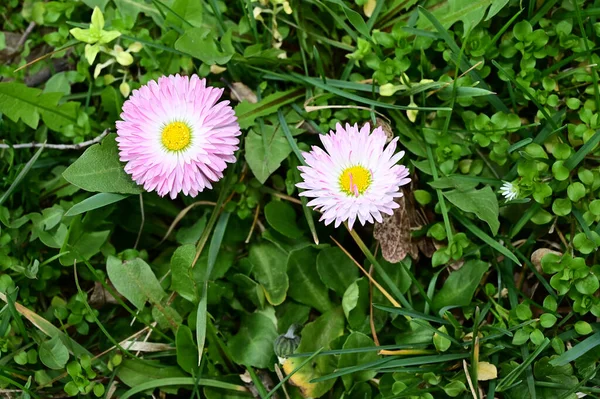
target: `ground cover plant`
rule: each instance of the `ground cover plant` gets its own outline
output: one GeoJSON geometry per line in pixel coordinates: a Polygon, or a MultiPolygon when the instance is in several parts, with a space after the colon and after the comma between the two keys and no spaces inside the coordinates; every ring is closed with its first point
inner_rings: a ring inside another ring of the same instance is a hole
{"type": "Polygon", "coordinates": [[[0,398],[361,398],[571,398],[600,396],[600,306],[597,251],[600,244],[599,85],[600,3],[580,0],[387,0],[93,0],[27,1],[7,0],[0,3],[0,271],[0,398]]]}

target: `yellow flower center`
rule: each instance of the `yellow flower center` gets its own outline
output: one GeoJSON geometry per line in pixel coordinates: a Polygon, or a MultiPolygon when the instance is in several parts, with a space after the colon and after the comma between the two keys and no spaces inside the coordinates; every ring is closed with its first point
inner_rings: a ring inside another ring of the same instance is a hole
{"type": "Polygon", "coordinates": [[[363,166],[354,166],[345,169],[340,176],[339,181],[342,191],[349,195],[359,196],[364,193],[371,183],[371,172],[363,166]]]}
{"type": "Polygon", "coordinates": [[[161,137],[163,145],[169,150],[173,151],[177,151],[181,150],[185,148],[190,144],[191,138],[191,132],[189,127],[185,123],[181,122],[171,122],[163,128],[161,137]]]}

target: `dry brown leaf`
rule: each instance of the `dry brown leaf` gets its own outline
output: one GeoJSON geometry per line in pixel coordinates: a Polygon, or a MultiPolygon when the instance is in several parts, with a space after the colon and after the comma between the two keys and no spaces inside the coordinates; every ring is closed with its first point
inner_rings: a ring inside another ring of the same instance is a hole
{"type": "Polygon", "coordinates": [[[383,216],[383,223],[375,223],[374,232],[374,237],[380,242],[383,258],[392,263],[396,263],[402,260],[409,254],[416,261],[419,257],[419,251],[429,258],[432,256],[436,249],[433,240],[427,237],[423,237],[419,239],[414,239],[411,234],[413,230],[418,230],[429,223],[429,218],[423,209],[416,206],[412,192],[412,188],[418,179],[413,174],[410,188],[406,187],[402,188],[404,196],[396,199],[396,201],[399,205],[392,216],[383,216]]]}
{"type": "Polygon", "coordinates": [[[240,82],[234,82],[231,86],[231,97],[237,101],[241,102],[245,100],[251,103],[257,103],[258,101],[256,94],[246,85],[240,82]]]}
{"type": "Polygon", "coordinates": [[[485,381],[497,378],[497,370],[496,366],[488,362],[478,362],[477,367],[477,379],[480,381],[485,381]]]}
{"type": "Polygon", "coordinates": [[[391,216],[385,215],[382,223],[376,223],[374,229],[374,237],[380,242],[383,258],[389,262],[396,263],[401,261],[409,254],[414,259],[418,259],[419,253],[418,246],[412,239],[411,234],[409,213],[406,195],[395,200],[400,205],[391,216]]]}
{"type": "MultiPolygon", "coordinates": [[[[94,286],[93,290],[90,296],[89,301],[90,306],[95,308],[99,308],[106,304],[118,304],[117,300],[103,287],[101,283],[97,281],[94,286]]],[[[111,284],[108,281],[107,284],[111,284]]]]}

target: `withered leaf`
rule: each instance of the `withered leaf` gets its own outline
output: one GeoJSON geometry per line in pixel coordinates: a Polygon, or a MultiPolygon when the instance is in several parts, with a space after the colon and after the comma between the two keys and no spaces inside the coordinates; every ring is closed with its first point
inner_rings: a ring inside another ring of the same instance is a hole
{"type": "Polygon", "coordinates": [[[405,195],[395,200],[400,205],[391,216],[385,215],[382,223],[376,223],[374,229],[374,237],[379,241],[384,259],[392,263],[396,263],[402,261],[409,253],[413,259],[418,259],[419,252],[416,242],[413,242],[411,235],[411,227],[409,213],[409,205],[405,195]]]}
{"type": "Polygon", "coordinates": [[[410,187],[402,187],[403,197],[397,198],[396,201],[399,205],[392,216],[384,215],[382,223],[375,223],[374,233],[374,237],[379,241],[384,259],[392,263],[401,262],[408,254],[416,261],[419,257],[419,251],[428,258],[431,258],[436,249],[433,240],[427,237],[416,239],[412,237],[412,231],[418,230],[429,223],[430,218],[422,208],[416,206],[412,191],[412,187],[416,184],[418,180],[417,176],[413,174],[410,187]]]}

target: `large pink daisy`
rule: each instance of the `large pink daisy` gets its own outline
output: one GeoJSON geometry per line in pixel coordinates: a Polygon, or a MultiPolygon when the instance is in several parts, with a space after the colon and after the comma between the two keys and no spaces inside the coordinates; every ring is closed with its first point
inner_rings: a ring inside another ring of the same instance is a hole
{"type": "Polygon", "coordinates": [[[313,146],[311,151],[303,154],[307,165],[299,167],[303,181],[296,186],[305,190],[300,196],[315,197],[307,204],[323,212],[321,219],[327,225],[335,221],[336,227],[347,220],[350,230],[357,218],[363,226],[367,222],[382,221],[382,213],[392,215],[394,209],[400,207],[393,199],[402,196],[400,187],[410,182],[408,169],[404,166],[396,164],[404,155],[403,151],[395,153],[398,138],[394,138],[386,148],[386,135],[380,126],[371,132],[368,122],[360,130],[357,125],[352,126],[347,123],[344,129],[340,124],[336,124],[336,131],[320,137],[325,149],[313,146]]]}
{"type": "Polygon", "coordinates": [[[197,75],[187,76],[172,75],[167,77],[162,77],[134,91],[128,100],[123,104],[122,121],[116,122],[120,160],[126,162],[125,171],[147,191],[155,191],[161,196],[168,194],[174,199],[180,192],[193,197],[206,188],[212,188],[211,182],[215,182],[222,178],[226,163],[234,163],[236,159],[233,153],[238,149],[240,130],[236,117],[228,101],[218,102],[224,90],[206,86],[206,79],[200,79],[197,75]]]}

